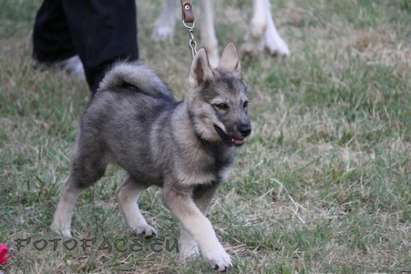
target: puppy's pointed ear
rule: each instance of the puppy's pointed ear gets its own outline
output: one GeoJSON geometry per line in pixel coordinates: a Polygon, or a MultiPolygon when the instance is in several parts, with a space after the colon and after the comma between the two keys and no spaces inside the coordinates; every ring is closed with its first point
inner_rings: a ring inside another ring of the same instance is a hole
{"type": "Polygon", "coordinates": [[[199,86],[202,85],[208,81],[213,79],[213,72],[209,63],[207,54],[205,49],[201,48],[197,53],[194,58],[192,62],[189,79],[190,83],[195,86],[199,86]]]}
{"type": "Polygon", "coordinates": [[[241,72],[240,57],[238,52],[234,44],[230,42],[225,48],[224,50],[218,66],[221,69],[234,74],[238,76],[241,76],[241,72]]]}

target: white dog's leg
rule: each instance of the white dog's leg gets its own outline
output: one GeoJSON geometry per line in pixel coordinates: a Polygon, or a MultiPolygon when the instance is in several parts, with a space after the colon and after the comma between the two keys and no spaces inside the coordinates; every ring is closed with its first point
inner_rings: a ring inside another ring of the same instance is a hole
{"type": "Polygon", "coordinates": [[[214,20],[214,0],[201,0],[201,7],[202,15],[200,16],[201,22],[201,41],[205,48],[206,48],[210,64],[213,67],[217,67],[219,59],[218,52],[218,41],[216,37],[215,31],[214,20]]]}
{"type": "Polygon", "coordinates": [[[129,176],[121,187],[118,193],[118,198],[121,210],[129,226],[132,230],[138,234],[142,234],[146,236],[152,236],[157,234],[155,229],[152,226],[148,225],[139,208],[137,202],[140,194],[146,187],[138,185],[136,182],[134,182],[129,176]]]}
{"type": "Polygon", "coordinates": [[[272,18],[270,5],[269,0],[253,0],[253,16],[251,22],[250,30],[246,38],[246,42],[243,47],[243,51],[254,54],[263,50],[267,49],[270,54],[275,55],[289,55],[289,50],[287,45],[278,33],[272,18]]]}
{"type": "Polygon", "coordinates": [[[155,23],[154,28],[152,35],[152,39],[156,41],[164,40],[172,37],[173,35],[177,17],[176,16],[176,12],[177,4],[178,0],[166,0],[161,12],[160,16],[157,19],[155,23]]]}
{"type": "Polygon", "coordinates": [[[282,39],[277,30],[272,17],[270,4],[268,0],[264,0],[266,5],[265,9],[267,26],[264,36],[264,41],[265,47],[271,55],[289,55],[289,50],[288,46],[284,40],[282,39]]]}
{"type": "Polygon", "coordinates": [[[261,39],[265,32],[267,27],[267,22],[266,11],[268,0],[254,0],[253,3],[253,17],[251,21],[251,35],[256,39],[261,39]]]}
{"type": "Polygon", "coordinates": [[[256,54],[258,52],[264,50],[264,42],[263,37],[267,27],[265,6],[266,8],[265,0],[253,0],[253,15],[251,20],[250,29],[246,36],[245,43],[242,48],[242,50],[248,53],[256,54]]]}

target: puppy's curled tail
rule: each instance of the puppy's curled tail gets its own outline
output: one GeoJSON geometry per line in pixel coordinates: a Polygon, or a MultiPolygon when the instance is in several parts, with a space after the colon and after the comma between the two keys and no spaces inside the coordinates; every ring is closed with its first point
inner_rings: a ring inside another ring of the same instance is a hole
{"type": "Polygon", "coordinates": [[[113,66],[111,70],[108,71],[99,85],[99,90],[109,90],[113,91],[117,88],[123,87],[128,85],[136,87],[139,91],[146,94],[150,96],[159,97],[172,97],[172,95],[168,88],[160,78],[153,72],[149,68],[144,65],[136,63],[118,63],[113,66]]]}

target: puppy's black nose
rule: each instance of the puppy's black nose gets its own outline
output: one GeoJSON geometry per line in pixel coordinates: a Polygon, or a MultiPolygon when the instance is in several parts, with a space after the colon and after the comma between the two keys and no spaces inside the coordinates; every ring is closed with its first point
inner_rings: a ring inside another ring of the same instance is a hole
{"type": "Polygon", "coordinates": [[[248,123],[243,123],[245,124],[240,124],[238,127],[238,131],[240,132],[243,137],[248,137],[246,136],[250,135],[251,131],[251,125],[248,123]]]}

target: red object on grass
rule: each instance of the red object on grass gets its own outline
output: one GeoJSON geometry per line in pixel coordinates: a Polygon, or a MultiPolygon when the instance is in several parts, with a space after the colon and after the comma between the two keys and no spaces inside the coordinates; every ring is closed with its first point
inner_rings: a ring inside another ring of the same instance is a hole
{"type": "Polygon", "coordinates": [[[9,250],[7,245],[5,244],[0,244],[0,265],[5,265],[7,263],[8,259],[8,252],[9,250]]]}

